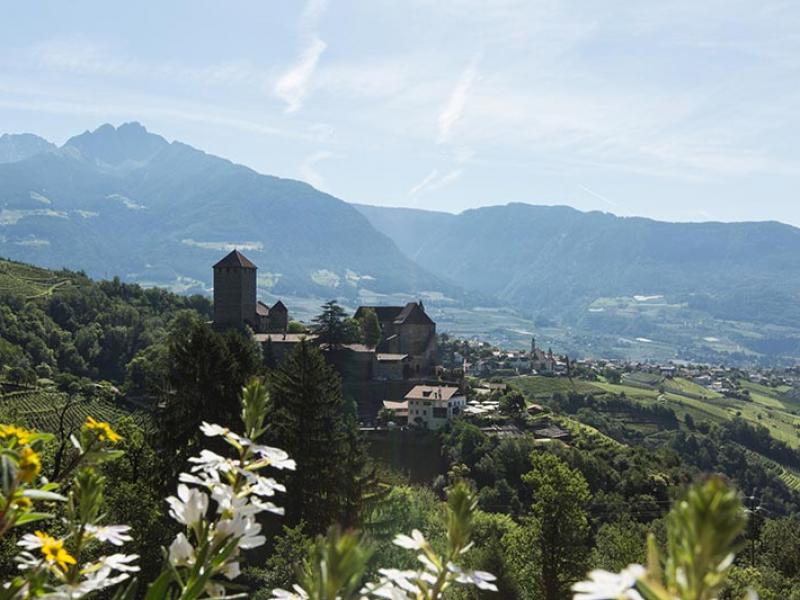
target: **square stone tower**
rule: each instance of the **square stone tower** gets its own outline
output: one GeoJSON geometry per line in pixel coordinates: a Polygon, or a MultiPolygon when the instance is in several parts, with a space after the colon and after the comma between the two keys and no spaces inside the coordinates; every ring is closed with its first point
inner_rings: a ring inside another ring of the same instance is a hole
{"type": "Polygon", "coordinates": [[[237,250],[234,250],[213,266],[214,280],[213,288],[214,292],[214,327],[221,330],[231,328],[243,328],[247,325],[255,330],[256,326],[257,284],[257,266],[237,250]]]}

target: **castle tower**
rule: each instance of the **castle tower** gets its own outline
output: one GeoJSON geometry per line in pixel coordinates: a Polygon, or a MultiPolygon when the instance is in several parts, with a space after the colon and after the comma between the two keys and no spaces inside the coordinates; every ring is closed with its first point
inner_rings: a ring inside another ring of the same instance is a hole
{"type": "Polygon", "coordinates": [[[256,328],[256,318],[257,288],[256,281],[257,267],[238,250],[234,250],[213,266],[214,280],[214,325],[216,329],[242,328],[246,325],[256,328]]]}

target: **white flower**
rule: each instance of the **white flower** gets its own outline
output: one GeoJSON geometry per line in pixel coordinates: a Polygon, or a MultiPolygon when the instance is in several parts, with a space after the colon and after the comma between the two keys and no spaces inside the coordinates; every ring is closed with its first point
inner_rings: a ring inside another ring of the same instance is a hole
{"type": "Polygon", "coordinates": [[[270,512],[282,516],[286,513],[284,507],[280,507],[271,502],[262,502],[258,497],[253,497],[250,501],[252,506],[258,509],[259,512],[270,512]]]}
{"type": "Polygon", "coordinates": [[[215,486],[219,485],[221,482],[218,471],[212,471],[210,472],[203,472],[198,475],[183,472],[179,474],[179,481],[183,483],[187,483],[204,487],[210,490],[213,490],[215,486]]]}
{"type": "Polygon", "coordinates": [[[251,549],[262,545],[267,541],[264,536],[259,534],[261,530],[261,525],[256,522],[251,516],[246,516],[238,514],[231,519],[221,519],[217,525],[214,537],[218,540],[226,539],[232,536],[238,539],[238,547],[242,549],[251,549]]]}
{"type": "Polygon", "coordinates": [[[464,570],[460,567],[452,563],[448,563],[447,567],[450,572],[456,574],[456,580],[458,583],[474,585],[483,590],[499,591],[493,582],[496,581],[496,577],[490,573],[482,571],[474,571],[464,570]]]}
{"type": "Polygon", "coordinates": [[[428,544],[422,533],[418,530],[414,529],[411,536],[409,536],[402,534],[397,535],[393,541],[393,543],[401,547],[412,550],[420,550],[427,546],[428,544]]]}
{"type": "MultiPolygon", "coordinates": [[[[419,579],[420,573],[412,570],[386,569],[380,569],[379,572],[382,577],[379,583],[379,588],[389,592],[391,587],[395,587],[410,593],[415,594],[420,590],[414,580],[419,579]]],[[[394,595],[385,595],[382,597],[392,598],[394,595]]]]}
{"type": "Polygon", "coordinates": [[[268,446],[253,444],[250,449],[263,459],[269,460],[270,466],[280,469],[296,470],[296,462],[292,459],[290,459],[288,454],[283,450],[268,446]]]}
{"type": "Polygon", "coordinates": [[[191,469],[191,473],[203,472],[207,473],[217,471],[225,473],[229,472],[235,469],[239,461],[233,460],[219,455],[209,450],[203,449],[198,457],[189,458],[189,462],[196,464],[191,469]]]}
{"type": "Polygon", "coordinates": [[[267,497],[274,496],[276,491],[279,492],[286,492],[286,487],[275,480],[271,478],[267,478],[255,474],[251,472],[246,472],[250,486],[250,493],[260,496],[267,497]]]}
{"type": "Polygon", "coordinates": [[[172,565],[177,566],[187,566],[194,563],[195,555],[194,549],[182,531],[176,537],[171,544],[169,548],[169,560],[172,565]]]}
{"type": "Polygon", "coordinates": [[[132,540],[132,536],[126,535],[131,528],[125,525],[112,525],[98,526],[89,524],[85,526],[85,531],[100,542],[105,542],[110,543],[116,546],[121,546],[126,542],[132,540]]]}
{"type": "Polygon", "coordinates": [[[302,588],[295,584],[293,587],[293,591],[288,591],[280,588],[272,589],[272,600],[308,600],[309,596],[302,588]]]}
{"type": "Polygon", "coordinates": [[[219,572],[229,580],[232,580],[239,576],[241,572],[239,563],[236,561],[233,561],[226,563],[219,572]]]}
{"type": "Polygon", "coordinates": [[[29,552],[23,551],[17,555],[14,559],[18,564],[18,570],[27,570],[36,568],[42,563],[41,559],[36,557],[29,552]]]}
{"type": "Polygon", "coordinates": [[[204,518],[208,508],[209,499],[206,493],[188,487],[183,484],[178,484],[178,497],[171,496],[166,499],[170,507],[170,515],[177,521],[188,526],[192,526],[204,518]]]}
{"type": "Polygon", "coordinates": [[[97,561],[102,567],[119,571],[128,572],[135,572],[139,571],[139,566],[128,564],[140,558],[136,554],[128,555],[117,553],[112,555],[102,557],[97,561]]]}
{"type": "Polygon", "coordinates": [[[202,433],[208,437],[214,437],[221,436],[232,442],[241,445],[245,445],[253,442],[233,432],[229,429],[216,424],[211,424],[207,422],[203,421],[200,427],[202,433]]]}
{"type": "Polygon", "coordinates": [[[572,586],[572,590],[576,593],[572,600],[614,600],[623,598],[627,600],[642,600],[641,596],[634,588],[637,580],[645,574],[645,567],[633,563],[619,573],[613,573],[602,570],[595,570],[589,573],[589,580],[577,583],[572,586]]]}

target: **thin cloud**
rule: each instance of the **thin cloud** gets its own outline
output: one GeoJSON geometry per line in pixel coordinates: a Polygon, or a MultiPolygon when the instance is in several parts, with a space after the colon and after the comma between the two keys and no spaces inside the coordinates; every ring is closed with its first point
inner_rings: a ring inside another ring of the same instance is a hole
{"type": "Polygon", "coordinates": [[[317,26],[328,5],[328,0],[309,0],[306,4],[300,19],[299,30],[305,41],[304,47],[295,64],[281,75],[276,82],[274,89],[275,95],[286,103],[286,113],[293,113],[300,109],[309,91],[320,58],[327,47],[326,43],[320,39],[316,32],[317,26]]]}
{"type": "Polygon", "coordinates": [[[449,99],[445,107],[440,114],[438,120],[438,143],[445,143],[450,137],[454,126],[462,116],[470,90],[477,76],[477,69],[478,57],[476,56],[462,72],[458,82],[451,92],[449,99]]]}
{"type": "Polygon", "coordinates": [[[583,185],[579,185],[579,188],[588,194],[596,198],[601,200],[610,206],[615,208],[619,207],[619,204],[611,200],[605,196],[594,191],[587,187],[583,185]]]}
{"type": "Polygon", "coordinates": [[[299,167],[300,178],[318,189],[323,186],[323,180],[322,176],[316,168],[317,163],[325,160],[342,157],[340,155],[327,151],[319,151],[307,157],[299,167]]]}
{"type": "Polygon", "coordinates": [[[308,93],[312,78],[320,58],[327,46],[324,41],[314,38],[300,55],[298,62],[278,79],[275,86],[275,92],[278,97],[285,101],[287,105],[286,112],[290,113],[295,112],[299,109],[308,93]]]}
{"type": "Polygon", "coordinates": [[[422,192],[428,192],[440,189],[450,184],[459,179],[463,171],[460,167],[446,173],[440,177],[438,169],[434,169],[424,178],[409,190],[409,196],[415,196],[422,192]]]}

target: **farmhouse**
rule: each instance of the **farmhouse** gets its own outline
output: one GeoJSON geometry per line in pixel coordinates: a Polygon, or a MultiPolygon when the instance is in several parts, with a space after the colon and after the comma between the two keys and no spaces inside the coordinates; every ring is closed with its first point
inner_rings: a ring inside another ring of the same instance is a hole
{"type": "Polygon", "coordinates": [[[416,385],[405,397],[408,407],[408,417],[409,423],[415,423],[431,430],[438,430],[454,418],[462,413],[466,405],[466,397],[460,393],[458,387],[452,386],[442,386],[416,385]]]}

